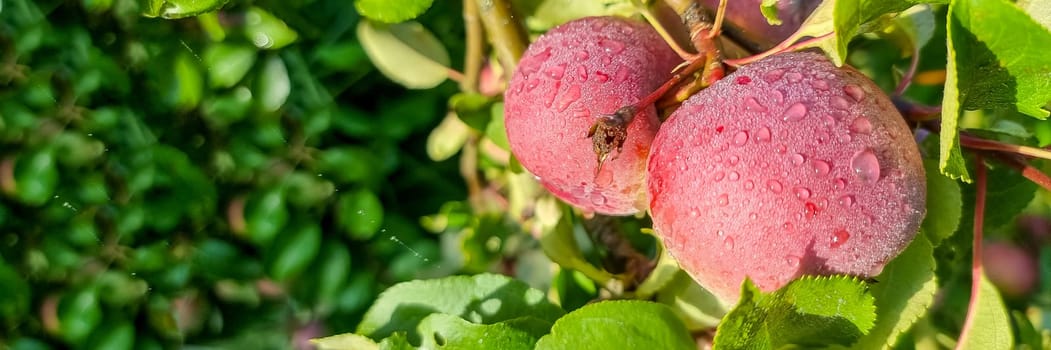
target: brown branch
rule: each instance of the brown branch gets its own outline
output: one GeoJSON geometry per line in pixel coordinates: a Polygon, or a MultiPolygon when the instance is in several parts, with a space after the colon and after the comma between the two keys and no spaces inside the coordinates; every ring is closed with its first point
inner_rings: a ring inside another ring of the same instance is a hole
{"type": "Polygon", "coordinates": [[[479,78],[484,56],[484,31],[478,15],[478,6],[475,0],[463,0],[463,14],[466,32],[465,36],[466,44],[465,53],[464,76],[460,86],[462,91],[467,92],[477,92],[479,88],[479,78]]]}
{"type": "Polygon", "coordinates": [[[960,142],[962,146],[975,149],[988,150],[1004,152],[1051,160],[1051,150],[1020,145],[1010,144],[968,135],[960,132],[960,142]]]}
{"type": "Polygon", "coordinates": [[[992,153],[998,160],[1020,172],[1024,177],[1042,187],[1046,190],[1051,191],[1051,178],[1040,170],[1028,163],[1025,159],[1020,156],[1000,153],[992,153]]]}
{"type": "Polygon", "coordinates": [[[496,54],[504,69],[504,74],[508,77],[513,73],[517,63],[528,46],[528,38],[526,30],[516,16],[509,0],[476,0],[483,26],[488,34],[490,43],[495,50],[496,54]]]}

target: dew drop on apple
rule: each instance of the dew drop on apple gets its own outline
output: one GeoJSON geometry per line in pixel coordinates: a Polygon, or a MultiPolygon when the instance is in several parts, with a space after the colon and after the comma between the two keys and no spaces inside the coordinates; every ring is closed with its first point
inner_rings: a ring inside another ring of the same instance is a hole
{"type": "Polygon", "coordinates": [[[790,156],[790,160],[792,164],[797,166],[803,164],[805,160],[805,156],[799,153],[796,153],[790,156]]]}
{"type": "Polygon", "coordinates": [[[722,180],[725,176],[725,173],[721,171],[717,172],[716,172],[714,176],[714,181],[718,182],[722,180]]]}
{"type": "Polygon", "coordinates": [[[608,81],[609,79],[609,75],[605,73],[600,71],[596,71],[595,74],[595,78],[598,82],[603,83],[608,81]]]}
{"type": "Polygon", "coordinates": [[[832,97],[830,102],[831,106],[837,109],[843,110],[847,110],[850,106],[850,102],[845,98],[837,95],[832,97]]]}
{"type": "Polygon", "coordinates": [[[828,175],[830,173],[831,167],[829,163],[825,161],[821,160],[814,159],[810,161],[811,166],[816,174],[822,176],[828,175]]]}
{"type": "Polygon", "coordinates": [[[800,263],[800,259],[798,256],[792,255],[787,255],[785,259],[786,264],[791,268],[796,268],[798,267],[800,263]]]}
{"type": "Polygon", "coordinates": [[[746,131],[740,131],[734,136],[733,141],[734,145],[738,146],[742,146],[746,144],[748,140],[749,136],[748,132],[746,131]]]}
{"type": "Polygon", "coordinates": [[[582,65],[578,66],[577,73],[578,79],[582,82],[587,80],[588,76],[587,69],[582,65]]]}
{"type": "Polygon", "coordinates": [[[733,156],[728,157],[727,161],[730,166],[732,166],[736,165],[739,161],[740,160],[738,156],[735,155],[733,156]]]}
{"type": "Polygon", "coordinates": [[[768,189],[772,192],[775,193],[780,193],[783,189],[783,187],[781,183],[777,180],[768,180],[766,184],[768,189]]]}
{"type": "Polygon", "coordinates": [[[729,250],[734,248],[735,243],[733,238],[728,236],[723,240],[723,244],[724,248],[729,250]]]}
{"type": "Polygon", "coordinates": [[[818,79],[813,79],[810,83],[812,87],[818,90],[825,91],[829,90],[829,85],[827,81],[823,79],[817,78],[818,79]]]}
{"type": "Polygon", "coordinates": [[[784,69],[778,69],[767,72],[763,75],[763,79],[768,82],[771,83],[775,82],[780,79],[784,75],[785,71],[784,69]]]}
{"type": "Polygon", "coordinates": [[[619,41],[611,39],[601,39],[598,44],[608,53],[615,54],[619,53],[624,50],[625,44],[619,41]]]}
{"type": "Polygon", "coordinates": [[[880,178],[880,165],[874,153],[870,149],[866,149],[854,155],[851,161],[851,166],[856,175],[865,183],[874,183],[880,178]]]}
{"type": "Polygon", "coordinates": [[[793,189],[793,192],[798,199],[804,200],[810,198],[811,194],[811,192],[808,188],[804,187],[797,187],[793,189]]]}
{"type": "Polygon", "coordinates": [[[834,232],[830,239],[830,243],[829,248],[837,248],[841,246],[847,242],[850,238],[850,234],[845,230],[841,229],[834,232]]]}
{"type": "Polygon", "coordinates": [[[559,100],[556,107],[558,111],[562,112],[566,110],[570,104],[578,100],[581,96],[581,89],[580,85],[575,84],[568,88],[559,100]]]}
{"type": "Polygon", "coordinates": [[[863,117],[857,117],[851,124],[849,128],[851,132],[859,134],[867,134],[871,133],[872,129],[872,124],[867,118],[863,117]]]}
{"type": "Polygon", "coordinates": [[[854,205],[855,201],[854,196],[850,195],[845,195],[840,197],[839,197],[837,201],[838,205],[839,205],[843,207],[850,207],[854,205]]]}
{"type": "Polygon", "coordinates": [[[605,196],[598,192],[594,192],[590,194],[590,199],[592,203],[593,204],[597,206],[601,206],[605,204],[607,200],[605,196]]]}
{"type": "Polygon", "coordinates": [[[769,128],[767,127],[761,127],[756,133],[756,141],[759,142],[769,142],[771,139],[771,133],[769,128]]]}
{"type": "Polygon", "coordinates": [[[724,194],[719,195],[717,199],[717,204],[720,206],[726,206],[728,203],[728,195],[724,193],[724,194]]]}
{"type": "Polygon", "coordinates": [[[745,102],[745,108],[747,111],[758,112],[762,113],[767,111],[767,108],[761,104],[753,97],[748,97],[745,102]]]}
{"type": "Polygon", "coordinates": [[[744,187],[747,190],[752,190],[754,187],[754,182],[750,180],[749,180],[745,182],[744,187]]]}
{"type": "Polygon", "coordinates": [[[547,68],[545,71],[546,74],[553,79],[559,80],[564,76],[565,70],[565,64],[561,64],[559,65],[555,65],[547,68]]]}
{"type": "Polygon", "coordinates": [[[834,189],[836,190],[840,190],[845,189],[845,188],[847,184],[846,180],[842,178],[836,178],[833,183],[834,189]]]}
{"type": "Polygon", "coordinates": [[[796,102],[790,106],[786,110],[781,118],[785,121],[795,122],[802,120],[806,116],[807,112],[807,108],[804,104],[800,102],[796,102]]]}
{"type": "Polygon", "coordinates": [[[740,175],[736,172],[733,171],[728,174],[728,179],[731,181],[737,181],[740,177],[740,175]]]}
{"type": "Polygon", "coordinates": [[[784,78],[790,82],[796,83],[800,82],[803,78],[803,74],[796,72],[789,72],[784,75],[784,78]]]}
{"type": "Polygon", "coordinates": [[[845,93],[856,101],[859,102],[865,98],[865,92],[860,86],[852,84],[847,84],[849,85],[844,86],[843,90],[845,93]]]}

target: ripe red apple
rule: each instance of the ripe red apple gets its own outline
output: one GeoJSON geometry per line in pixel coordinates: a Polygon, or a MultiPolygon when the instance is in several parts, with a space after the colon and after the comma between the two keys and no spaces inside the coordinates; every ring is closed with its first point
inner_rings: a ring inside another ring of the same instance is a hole
{"type": "Polygon", "coordinates": [[[1026,297],[1036,289],[1040,273],[1038,264],[1035,256],[1024,249],[1008,242],[990,241],[985,244],[982,249],[982,261],[989,279],[1000,291],[1006,297],[1013,299],[1020,299],[1026,297]]]}
{"type": "Polygon", "coordinates": [[[619,108],[635,103],[659,86],[681,60],[648,24],[617,17],[591,17],[572,21],[552,29],[529,46],[513,75],[505,96],[505,123],[511,150],[523,167],[535,175],[546,188],[559,198],[586,211],[612,215],[629,215],[645,209],[645,165],[651,141],[659,126],[659,121],[653,106],[640,110],[627,127],[627,136],[619,152],[615,151],[602,161],[601,168],[588,133],[600,116],[616,112],[619,108]]]}
{"type": "Polygon", "coordinates": [[[687,100],[662,127],[654,141],[648,165],[648,185],[654,228],[687,273],[726,302],[735,301],[744,277],[748,276],[764,291],[774,290],[803,274],[841,274],[872,276],[879,274],[886,262],[900,253],[915,236],[925,212],[926,184],[920,154],[909,129],[889,99],[866,77],[850,67],[837,68],[822,55],[814,53],[784,53],[747,65],[687,100]]]}

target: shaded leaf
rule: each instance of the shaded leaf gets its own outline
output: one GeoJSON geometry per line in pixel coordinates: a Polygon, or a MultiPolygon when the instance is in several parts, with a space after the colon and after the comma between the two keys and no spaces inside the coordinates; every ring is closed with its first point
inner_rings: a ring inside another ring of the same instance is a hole
{"type": "Polygon", "coordinates": [[[945,176],[939,172],[935,163],[925,159],[924,164],[927,181],[927,212],[922,224],[923,232],[935,246],[944,239],[954,234],[959,226],[962,215],[963,201],[961,191],[957,182],[945,176]]]}
{"type": "Polygon", "coordinates": [[[424,318],[420,323],[418,328],[422,342],[420,348],[425,349],[488,349],[527,350],[532,349],[537,340],[551,328],[551,322],[533,318],[518,318],[492,324],[478,324],[469,322],[459,317],[440,313],[434,313],[424,318]],[[533,328],[539,328],[539,335],[536,330],[529,332],[530,322],[533,328]]]}
{"type": "Polygon", "coordinates": [[[431,7],[433,0],[354,0],[355,9],[364,16],[372,20],[388,23],[397,23],[413,19],[424,13],[427,9],[431,7]]]}

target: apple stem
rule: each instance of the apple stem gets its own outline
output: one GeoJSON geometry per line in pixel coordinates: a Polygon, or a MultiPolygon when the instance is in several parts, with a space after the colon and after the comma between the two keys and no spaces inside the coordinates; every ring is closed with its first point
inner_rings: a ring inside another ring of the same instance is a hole
{"type": "Polygon", "coordinates": [[[484,32],[478,14],[478,6],[475,0],[463,0],[463,15],[465,26],[465,39],[466,43],[465,54],[464,77],[460,84],[461,90],[465,92],[477,92],[479,87],[480,73],[484,56],[484,32]]]}
{"type": "Polygon", "coordinates": [[[1030,164],[1019,156],[999,153],[994,154],[998,159],[1020,172],[1024,177],[1047,190],[1051,192],[1051,177],[1030,164]]]}
{"type": "Polygon", "coordinates": [[[825,40],[833,36],[835,32],[831,32],[826,34],[815,37],[805,40],[797,42],[799,34],[793,34],[793,36],[767,51],[754,55],[737,59],[728,59],[724,61],[728,65],[736,67],[750,63],[781,52],[793,51],[811,46],[818,42],[825,40]]]}
{"type": "Polygon", "coordinates": [[[728,0],[720,0],[715,19],[713,23],[712,30],[708,33],[707,39],[711,40],[716,38],[721,32],[721,27],[725,17],[726,8],[728,0]]]}
{"type": "Polygon", "coordinates": [[[962,146],[975,149],[998,151],[1023,155],[1031,157],[1047,159],[1051,160],[1051,150],[1027,146],[1010,144],[992,140],[971,136],[962,132],[960,135],[960,142],[962,146]]]}
{"type": "Polygon", "coordinates": [[[906,120],[920,122],[934,120],[940,117],[942,110],[941,106],[933,106],[920,104],[910,101],[899,95],[891,96],[892,102],[906,120]]]}
{"type": "Polygon", "coordinates": [[[983,277],[982,264],[982,241],[986,195],[986,171],[983,159],[980,154],[976,154],[976,194],[974,218],[973,235],[972,269],[971,293],[964,324],[961,330],[955,349],[961,349],[965,347],[964,342],[967,338],[974,327],[978,309],[978,305],[980,294],[981,282],[983,277]]]}
{"type": "Polygon", "coordinates": [[[913,52],[908,70],[906,72],[902,77],[894,92],[895,97],[901,96],[911,83],[913,78],[915,75],[919,62],[919,55],[920,51],[919,48],[915,48],[913,52]]]}
{"type": "Polygon", "coordinates": [[[466,82],[465,74],[458,71],[450,67],[446,67],[447,74],[449,79],[462,85],[466,82]]]}

